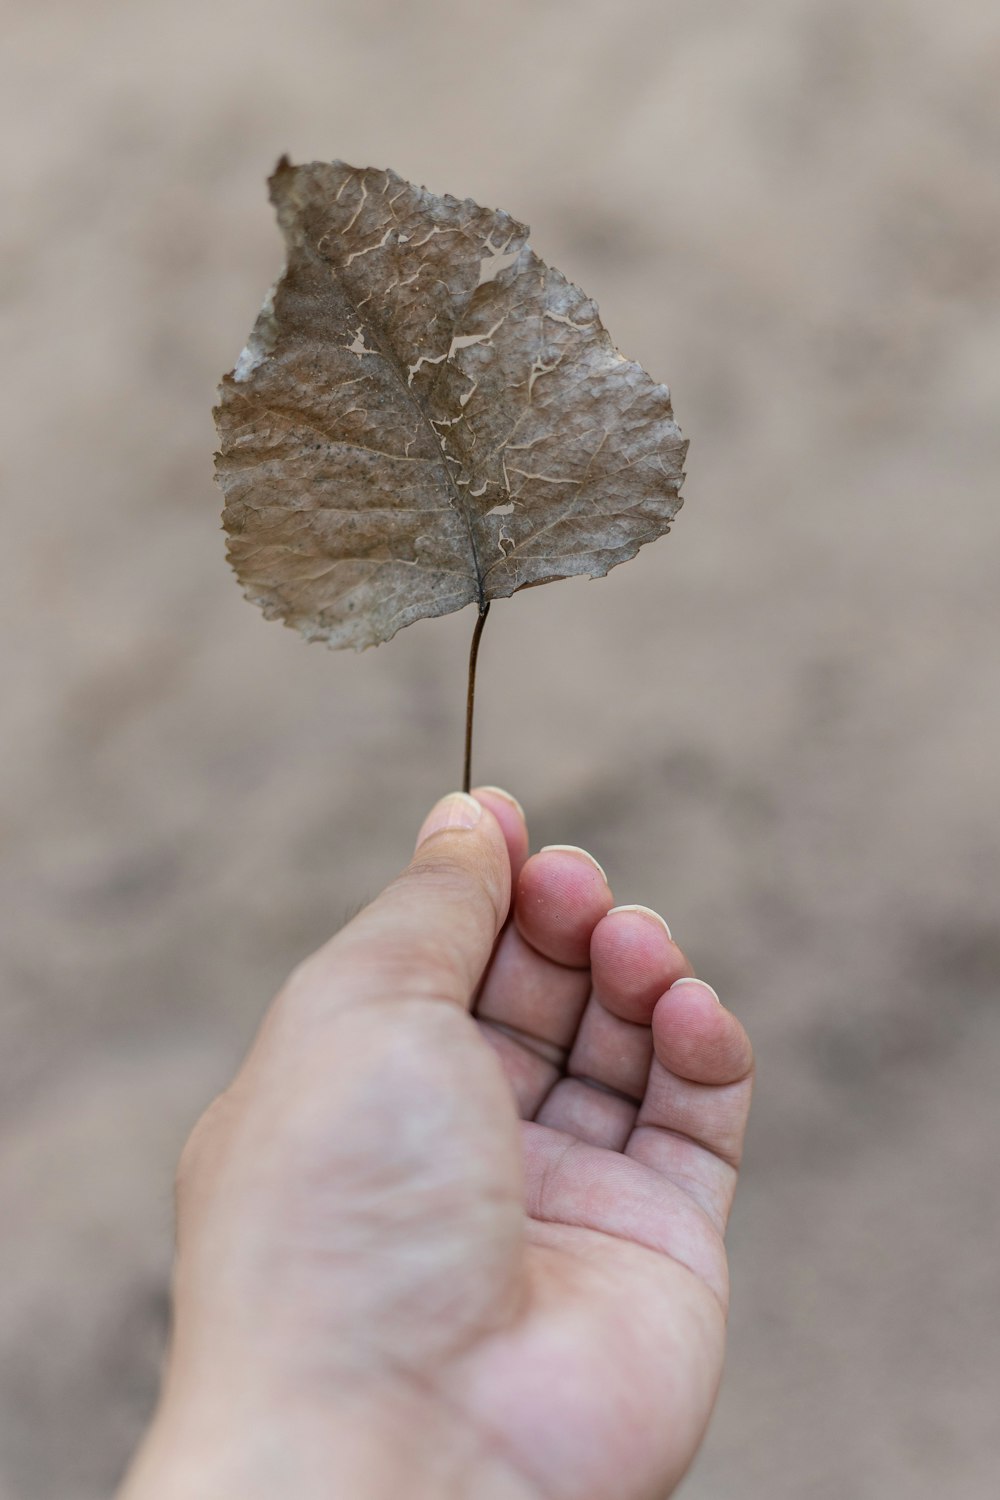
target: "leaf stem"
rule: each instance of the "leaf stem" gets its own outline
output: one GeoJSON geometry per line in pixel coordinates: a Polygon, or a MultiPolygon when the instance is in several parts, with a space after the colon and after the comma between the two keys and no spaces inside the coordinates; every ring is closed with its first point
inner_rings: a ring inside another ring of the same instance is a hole
{"type": "Polygon", "coordinates": [[[480,641],[490,607],[490,601],[480,603],[478,616],[473,633],[469,658],[463,782],[463,791],[468,793],[470,789],[476,670],[480,641]]]}

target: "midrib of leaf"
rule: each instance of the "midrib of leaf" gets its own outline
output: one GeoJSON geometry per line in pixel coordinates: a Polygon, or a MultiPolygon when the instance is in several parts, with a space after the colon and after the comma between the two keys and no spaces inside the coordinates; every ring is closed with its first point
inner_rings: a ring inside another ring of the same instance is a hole
{"type": "MultiPolygon", "coordinates": [[[[470,508],[465,501],[452,473],[452,467],[437,431],[408,382],[404,368],[381,321],[374,314],[362,312],[344,278],[340,276],[338,267],[330,261],[331,268],[365,332],[371,334],[373,345],[394,370],[406,397],[438,452],[454,504],[466,525],[475,573],[479,608],[481,613],[486,604],[485,577],[477,549],[470,508]]],[[[452,326],[452,338],[457,321],[452,326]]]]}

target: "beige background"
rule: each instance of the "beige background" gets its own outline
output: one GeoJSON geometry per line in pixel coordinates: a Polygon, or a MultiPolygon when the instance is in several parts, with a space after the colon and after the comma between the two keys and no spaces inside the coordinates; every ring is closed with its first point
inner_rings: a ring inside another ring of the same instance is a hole
{"type": "Polygon", "coordinates": [[[1000,244],[1000,21],[983,0],[615,0],[387,3],[10,0],[3,7],[4,396],[0,405],[3,776],[0,902],[5,968],[0,1073],[0,1495],[6,1500],[95,1500],[111,1487],[150,1407],[165,1328],[172,1164],[187,1127],[235,1062],[283,972],[403,861],[422,810],[457,777],[468,614],[418,626],[364,657],[310,648],[245,605],[225,566],[211,473],[213,384],[238,353],[281,255],[262,181],[280,152],[391,166],[431,187],[502,206],[533,224],[535,247],[595,296],[620,347],[670,384],[691,445],[686,505],[671,536],[601,583],[566,582],[496,606],[483,645],[478,771],[521,795],[538,839],[587,843],[607,866],[620,899],[661,905],[681,941],[753,1031],[761,1076],[742,1199],[732,1227],[735,1285],[731,1357],[718,1415],[684,1500],[986,1500],[996,1494],[1000,1312],[998,802],[1000,244]]]}

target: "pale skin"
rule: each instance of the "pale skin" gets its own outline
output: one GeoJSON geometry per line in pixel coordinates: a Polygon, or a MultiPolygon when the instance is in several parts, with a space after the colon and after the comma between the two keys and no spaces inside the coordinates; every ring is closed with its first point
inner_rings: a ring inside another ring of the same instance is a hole
{"type": "Polygon", "coordinates": [[[239,1075],[199,1120],[180,1162],[173,1337],[158,1409],[119,1500],[658,1500],[671,1493],[696,1453],[713,1406],[722,1366],[728,1294],[723,1234],[734,1191],[751,1091],[752,1053],[742,1025],[694,973],[660,917],[643,907],[616,907],[603,872],[583,850],[555,846],[529,857],[523,812],[505,792],[486,788],[445,798],[426,819],[413,860],[401,876],[293,974],[271,1007],[239,1075]]]}

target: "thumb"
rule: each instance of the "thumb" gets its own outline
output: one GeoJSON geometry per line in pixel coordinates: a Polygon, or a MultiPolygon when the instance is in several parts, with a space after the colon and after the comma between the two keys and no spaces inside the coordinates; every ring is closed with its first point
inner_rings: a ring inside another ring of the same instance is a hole
{"type": "Polygon", "coordinates": [[[466,793],[452,793],[438,802],[422,824],[412,860],[405,870],[302,968],[302,977],[322,986],[327,1004],[337,1005],[339,999],[351,1004],[375,1000],[435,999],[468,1009],[491,954],[495,941],[508,913],[511,895],[511,865],[503,832],[492,812],[466,793]]]}

